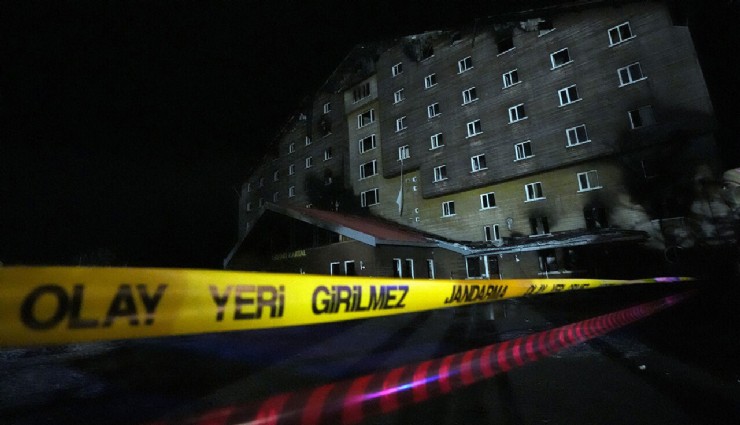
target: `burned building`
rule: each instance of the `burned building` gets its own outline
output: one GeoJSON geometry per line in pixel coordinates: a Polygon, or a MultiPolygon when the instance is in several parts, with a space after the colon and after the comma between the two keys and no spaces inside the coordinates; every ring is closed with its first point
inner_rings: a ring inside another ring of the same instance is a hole
{"type": "MultiPolygon", "coordinates": [[[[274,212],[282,208],[331,210],[330,222],[342,222],[341,217],[363,212],[422,234],[429,245],[451,254],[433,264],[471,278],[609,275],[625,270],[619,261],[638,261],[637,248],[650,244],[661,253],[676,243],[666,236],[665,226],[688,212],[691,198],[668,191],[661,182],[677,179],[666,162],[680,161],[680,174],[691,181],[697,169],[713,160],[713,110],[689,30],[663,1],[627,2],[575,2],[570,6],[477,20],[474,25],[456,30],[434,31],[354,48],[306,108],[292,119],[278,138],[273,155],[264,161],[244,185],[240,210],[240,240],[244,240],[264,222],[265,210],[274,212]]],[[[224,264],[231,268],[249,267],[244,243],[238,244],[224,264]]],[[[331,265],[352,260],[326,257],[318,267],[299,267],[303,271],[349,274],[331,265]]],[[[388,267],[376,267],[366,274],[389,275],[402,255],[388,254],[388,267]]],[[[425,275],[418,270],[411,270],[411,276],[425,275]]]]}

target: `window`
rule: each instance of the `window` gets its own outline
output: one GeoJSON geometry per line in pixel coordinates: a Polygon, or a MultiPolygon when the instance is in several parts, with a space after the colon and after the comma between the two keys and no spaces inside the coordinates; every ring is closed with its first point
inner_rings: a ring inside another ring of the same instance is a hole
{"type": "Polygon", "coordinates": [[[628,112],[631,128],[635,129],[655,124],[655,119],[653,110],[652,106],[645,106],[628,112]]]}
{"type": "Polygon", "coordinates": [[[398,159],[400,160],[409,159],[410,157],[410,149],[409,145],[405,145],[398,148],[398,159]]]}
{"type": "Polygon", "coordinates": [[[560,99],[560,106],[568,105],[569,104],[581,100],[578,95],[577,88],[576,90],[576,85],[573,85],[562,89],[558,91],[559,101],[560,99]]]}
{"type": "Polygon", "coordinates": [[[426,260],[427,268],[427,277],[430,279],[435,279],[435,273],[434,260],[432,259],[428,259],[426,260]]]}
{"type": "Polygon", "coordinates": [[[361,206],[366,207],[378,204],[379,202],[378,189],[376,188],[367,191],[361,192],[361,206]]]}
{"type": "Polygon", "coordinates": [[[468,278],[478,279],[482,278],[487,279],[493,276],[500,276],[498,257],[497,255],[481,255],[483,256],[471,257],[466,257],[466,270],[468,278]]]}
{"type": "Polygon", "coordinates": [[[290,143],[288,151],[289,151],[289,154],[295,152],[295,143],[290,143]]]}
{"type": "Polygon", "coordinates": [[[541,182],[530,183],[525,185],[525,192],[526,202],[539,200],[546,199],[543,195],[542,185],[541,182]]]}
{"type": "Polygon", "coordinates": [[[273,181],[278,181],[279,179],[279,172],[277,169],[275,172],[274,170],[273,177],[273,181]]]}
{"type": "Polygon", "coordinates": [[[273,202],[276,203],[277,203],[279,198],[279,194],[278,192],[274,192],[273,197],[273,202]]]}
{"type": "Polygon", "coordinates": [[[331,111],[331,104],[332,103],[328,102],[323,105],[323,113],[326,114],[330,113],[331,111]]]}
{"type": "Polygon", "coordinates": [[[365,163],[360,166],[360,179],[368,178],[377,174],[377,160],[372,160],[372,161],[365,163]]]}
{"type": "Polygon", "coordinates": [[[356,275],[355,262],[353,261],[345,261],[344,263],[345,275],[350,276],[354,276],[356,275]]]}
{"type": "Polygon", "coordinates": [[[324,161],[326,161],[332,159],[333,155],[332,149],[331,147],[327,147],[324,151],[324,161]]]}
{"type": "Polygon", "coordinates": [[[496,207],[495,194],[494,192],[488,192],[490,193],[481,194],[480,197],[481,205],[481,209],[489,209],[494,208],[496,207]]]}
{"type": "Polygon", "coordinates": [[[494,225],[490,225],[484,226],[484,241],[490,241],[497,242],[501,240],[499,224],[494,225]]]}
{"type": "Polygon", "coordinates": [[[474,101],[478,100],[476,89],[475,87],[472,87],[468,89],[463,91],[462,94],[463,100],[463,104],[468,104],[474,101]]]}
{"type": "Polygon", "coordinates": [[[441,112],[440,113],[440,108],[438,103],[433,103],[435,104],[432,104],[427,107],[428,117],[431,118],[438,116],[441,112]]]}
{"type": "Polygon", "coordinates": [[[305,145],[307,146],[311,145],[312,141],[310,137],[306,136],[305,139],[305,145]]]}
{"type": "Polygon", "coordinates": [[[402,277],[402,262],[400,258],[394,258],[393,261],[393,277],[398,277],[398,278],[402,277]]]}
{"type": "Polygon", "coordinates": [[[289,165],[288,174],[290,175],[294,175],[295,173],[295,164],[291,164],[289,165]]]}
{"type": "Polygon", "coordinates": [[[405,116],[398,118],[396,121],[396,132],[399,132],[404,130],[407,129],[407,125],[406,116],[405,116]]]}
{"type": "Polygon", "coordinates": [[[454,216],[455,214],[455,205],[454,201],[447,201],[442,203],[442,215],[443,217],[447,217],[454,216]]]}
{"type": "Polygon", "coordinates": [[[642,72],[641,67],[639,62],[637,62],[622,68],[618,69],[618,73],[620,81],[620,87],[623,86],[635,83],[642,80],[647,79],[642,72]]]}
{"type": "Polygon", "coordinates": [[[512,86],[516,84],[521,83],[520,82],[517,69],[515,69],[505,73],[502,75],[503,83],[503,87],[504,89],[512,86]]]}
{"type": "Polygon", "coordinates": [[[599,184],[598,174],[596,170],[590,170],[590,171],[578,173],[577,178],[579,186],[579,192],[589,191],[599,189],[602,187],[599,184]]]}
{"type": "Polygon", "coordinates": [[[313,164],[313,162],[312,157],[307,157],[305,160],[305,168],[311,168],[313,164]]]}
{"type": "Polygon", "coordinates": [[[435,134],[430,137],[431,149],[436,149],[440,147],[444,146],[443,134],[442,133],[438,133],[436,134],[435,134]]]}
{"type": "Polygon", "coordinates": [[[376,148],[376,143],[375,136],[374,134],[372,135],[364,138],[359,141],[359,147],[360,153],[365,153],[365,152],[376,148]]]}
{"type": "Polygon", "coordinates": [[[541,20],[538,25],[538,36],[542,36],[554,30],[554,24],[552,20],[546,19],[545,20],[541,20]]]}
{"type": "Polygon", "coordinates": [[[629,22],[624,23],[608,30],[610,46],[616,45],[628,40],[634,38],[629,22]]]}
{"type": "Polygon", "coordinates": [[[264,198],[259,198],[258,204],[260,208],[264,206],[265,200],[264,202],[264,198]]]}
{"type": "Polygon", "coordinates": [[[458,73],[462,73],[467,71],[473,67],[472,58],[469,56],[465,58],[458,61],[458,73]]]}
{"type": "Polygon", "coordinates": [[[567,142],[567,146],[574,146],[590,142],[586,129],[586,125],[581,125],[567,129],[566,130],[567,142]]]}
{"type": "Polygon", "coordinates": [[[531,235],[540,235],[549,234],[550,230],[548,221],[547,217],[543,216],[544,217],[531,217],[530,220],[531,235]]]}
{"type": "Polygon", "coordinates": [[[446,169],[446,165],[442,165],[434,168],[433,173],[434,171],[434,182],[438,182],[447,179],[446,169]]]}
{"type": "Polygon", "coordinates": [[[571,62],[572,62],[569,53],[568,48],[566,48],[555,52],[551,54],[551,59],[552,69],[558,68],[571,62]]]}
{"type": "Polygon", "coordinates": [[[398,63],[394,65],[393,65],[391,70],[392,72],[392,76],[394,77],[400,75],[403,71],[403,67],[402,63],[398,63]]]}
{"type": "Polygon", "coordinates": [[[480,120],[476,120],[471,122],[467,123],[467,137],[472,137],[482,133],[481,123],[480,120]]]}
{"type": "Polygon", "coordinates": [[[523,120],[527,118],[526,113],[524,108],[524,104],[519,104],[508,109],[509,117],[509,123],[514,123],[523,120]]]}
{"type": "Polygon", "coordinates": [[[529,158],[533,156],[532,149],[530,141],[526,141],[515,144],[515,156],[517,161],[529,158]]]}
{"type": "Polygon", "coordinates": [[[513,37],[509,36],[505,38],[496,42],[498,54],[502,54],[511,50],[514,49],[513,37]]]}
{"type": "Polygon", "coordinates": [[[370,109],[357,116],[357,122],[358,128],[361,128],[366,126],[374,122],[375,120],[374,109],[370,109]]]}
{"type": "Polygon", "coordinates": [[[290,198],[295,197],[295,186],[290,186],[288,189],[288,197],[290,198]]]}
{"type": "Polygon", "coordinates": [[[264,177],[260,177],[259,180],[259,186],[260,188],[264,187],[264,177]]]}
{"type": "Polygon", "coordinates": [[[251,202],[248,202],[246,205],[246,210],[247,212],[251,212],[252,208],[252,206],[251,202]]]}
{"type": "Polygon", "coordinates": [[[424,82],[424,89],[428,89],[436,85],[437,83],[437,79],[436,74],[433,73],[425,77],[424,82]]]}
{"type": "Polygon", "coordinates": [[[394,93],[394,103],[398,103],[404,100],[405,98],[404,91],[403,87],[395,92],[394,93]]]}
{"type": "Polygon", "coordinates": [[[481,154],[471,157],[471,172],[476,172],[487,169],[485,155],[481,154]]]}
{"type": "Polygon", "coordinates": [[[601,228],[605,228],[609,227],[608,222],[608,216],[606,208],[602,207],[586,206],[584,209],[584,217],[586,224],[586,228],[589,230],[593,230],[601,228]]]}
{"type": "Polygon", "coordinates": [[[330,275],[341,275],[341,263],[339,262],[334,262],[330,263],[330,275]]]}
{"type": "Polygon", "coordinates": [[[246,190],[247,192],[251,192],[251,183],[247,183],[247,187],[246,190]]]}
{"type": "Polygon", "coordinates": [[[370,84],[371,83],[367,82],[357,87],[353,90],[353,98],[355,103],[369,96],[370,96],[370,84]]]}
{"type": "Polygon", "coordinates": [[[414,264],[413,259],[405,259],[404,264],[404,266],[403,275],[409,278],[413,279],[414,277],[414,264]]]}

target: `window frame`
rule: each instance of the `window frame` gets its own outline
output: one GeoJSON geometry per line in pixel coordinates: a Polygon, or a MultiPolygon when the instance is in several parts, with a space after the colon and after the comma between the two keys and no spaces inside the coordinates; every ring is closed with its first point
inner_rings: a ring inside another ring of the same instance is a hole
{"type": "Polygon", "coordinates": [[[645,105],[628,111],[628,117],[630,121],[630,128],[634,130],[650,126],[656,123],[654,108],[650,105],[645,105]],[[635,120],[635,114],[640,121],[640,125],[636,125],[635,120]],[[650,111],[648,112],[643,113],[643,111],[650,111]]]}
{"type": "Polygon", "coordinates": [[[288,191],[288,198],[292,198],[295,197],[295,186],[293,185],[294,186],[289,186],[288,191]]]}
{"type": "Polygon", "coordinates": [[[325,102],[323,106],[323,114],[327,114],[331,112],[331,102],[325,102]]]}
{"type": "Polygon", "coordinates": [[[462,91],[463,102],[462,105],[467,105],[474,102],[479,100],[475,86],[473,86],[469,88],[462,91]]]}
{"type": "Polygon", "coordinates": [[[324,161],[327,161],[332,159],[333,157],[332,147],[331,146],[324,148],[324,161]]]}
{"type": "Polygon", "coordinates": [[[533,153],[531,140],[527,140],[515,144],[515,162],[520,161],[531,158],[535,156],[533,153]],[[530,152],[527,155],[527,149],[530,152]],[[528,149],[524,148],[528,145],[528,149]]]}
{"type": "Polygon", "coordinates": [[[467,137],[465,138],[469,138],[474,137],[483,133],[481,121],[482,120],[478,119],[467,123],[467,137]],[[471,134],[471,127],[473,131],[471,134]]]}
{"type": "Polygon", "coordinates": [[[430,136],[430,146],[431,146],[430,150],[433,150],[438,149],[444,146],[445,146],[444,141],[443,133],[440,132],[430,136]]]}
{"type": "Polygon", "coordinates": [[[638,61],[622,67],[617,70],[618,77],[620,82],[619,87],[623,87],[631,85],[647,79],[647,77],[642,70],[641,63],[638,61]],[[639,71],[640,77],[634,80],[633,78],[631,70],[635,65],[639,71]],[[623,78],[623,70],[629,78],[629,81],[625,82],[623,78]]]}
{"type": "Polygon", "coordinates": [[[273,182],[275,182],[279,181],[280,177],[279,174],[280,174],[279,170],[275,170],[273,173],[273,182]]]}
{"type": "Polygon", "coordinates": [[[360,192],[361,207],[369,207],[374,205],[378,205],[380,203],[379,196],[379,189],[377,188],[373,188],[368,190],[360,192]],[[368,203],[367,194],[371,192],[375,193],[373,194],[375,203],[368,203]]]}
{"type": "Polygon", "coordinates": [[[403,145],[398,148],[398,153],[399,155],[398,160],[400,161],[404,160],[409,159],[411,158],[410,151],[410,145],[403,145]]]}
{"type": "Polygon", "coordinates": [[[551,65],[552,65],[551,70],[557,69],[562,67],[573,62],[573,60],[571,56],[570,55],[569,48],[567,47],[554,52],[550,53],[551,65]],[[568,59],[568,60],[562,63],[556,65],[555,56],[558,54],[562,52],[566,52],[568,59]]]}
{"type": "Polygon", "coordinates": [[[458,61],[458,74],[461,74],[468,71],[473,68],[472,56],[468,56],[464,58],[459,60],[458,61]]]}
{"type": "Polygon", "coordinates": [[[431,119],[439,116],[441,113],[439,102],[435,102],[427,106],[427,114],[429,119],[431,119]]]}
{"type": "Polygon", "coordinates": [[[471,173],[474,173],[486,170],[488,168],[486,163],[485,154],[479,154],[473,156],[470,158],[471,162],[471,173]]]}
{"type": "Polygon", "coordinates": [[[586,144],[591,142],[586,125],[585,124],[582,124],[572,127],[566,129],[566,135],[567,143],[566,147],[572,147],[581,145],[586,144]],[[586,140],[582,141],[578,140],[578,129],[582,127],[584,132],[586,136],[586,140]],[[571,130],[575,135],[576,143],[571,143],[571,130]]]}
{"type": "Polygon", "coordinates": [[[359,140],[359,150],[360,154],[363,154],[369,151],[373,150],[377,148],[376,137],[375,133],[370,135],[359,140]],[[371,141],[372,147],[368,149],[364,149],[364,141],[370,139],[371,141]]]}
{"type": "Polygon", "coordinates": [[[455,208],[455,201],[453,200],[449,200],[451,201],[446,201],[442,202],[442,218],[444,218],[451,217],[456,215],[455,208]]]}
{"type": "Polygon", "coordinates": [[[608,29],[607,32],[609,39],[609,47],[613,47],[633,39],[637,36],[632,32],[631,26],[629,21],[625,22],[608,29]],[[627,38],[622,38],[622,33],[620,29],[626,26],[628,29],[630,34],[627,38]],[[614,41],[612,34],[613,30],[620,40],[614,41]]]}
{"type": "Polygon", "coordinates": [[[507,123],[511,124],[528,119],[528,116],[526,115],[526,111],[524,107],[524,103],[521,103],[508,108],[509,122],[507,123]],[[522,114],[520,117],[520,113],[522,114]]]}
{"type": "Polygon", "coordinates": [[[448,179],[448,178],[446,170],[446,164],[442,164],[433,168],[433,183],[435,183],[443,181],[448,179]]]}
{"type": "Polygon", "coordinates": [[[405,100],[404,89],[405,88],[400,88],[400,89],[394,92],[394,104],[397,104],[405,100]]]}
{"type": "Polygon", "coordinates": [[[509,71],[502,74],[502,79],[503,85],[502,89],[506,89],[521,83],[518,74],[518,68],[509,71]],[[513,81],[512,76],[516,76],[516,81],[513,81]],[[509,77],[507,82],[507,76],[509,77]]]}
{"type": "Polygon", "coordinates": [[[481,210],[485,210],[497,208],[495,196],[495,192],[487,192],[480,195],[481,210]],[[490,201],[493,200],[493,203],[490,201]]]}
{"type": "Polygon", "coordinates": [[[363,180],[374,176],[378,174],[377,163],[377,159],[373,159],[373,160],[363,163],[360,166],[360,180],[363,180]],[[365,171],[365,166],[369,166],[367,165],[371,165],[371,169],[372,173],[368,175],[365,171]]]}
{"type": "Polygon", "coordinates": [[[572,85],[558,90],[558,98],[560,103],[560,107],[566,106],[582,100],[578,93],[577,87],[576,83],[572,85]],[[575,94],[575,98],[571,98],[572,92],[575,94]],[[564,94],[567,101],[564,102],[564,94]]]}
{"type": "Polygon", "coordinates": [[[357,119],[358,129],[363,128],[375,122],[375,119],[374,108],[371,108],[357,115],[357,119]],[[368,117],[368,121],[366,123],[364,117],[367,113],[368,117]]]}
{"type": "Polygon", "coordinates": [[[425,90],[433,87],[437,85],[438,84],[437,82],[436,73],[431,73],[424,78],[424,86],[425,90]]]}
{"type": "Polygon", "coordinates": [[[397,62],[399,63],[394,64],[391,68],[392,77],[396,77],[402,74],[403,72],[403,63],[401,62],[397,62]]]}
{"type": "Polygon", "coordinates": [[[490,242],[499,242],[502,240],[500,232],[500,228],[499,224],[493,224],[489,225],[483,225],[484,235],[484,240],[490,242]]]}
{"type": "Polygon", "coordinates": [[[290,143],[288,149],[288,153],[291,154],[295,152],[295,143],[290,143]]]}
{"type": "Polygon", "coordinates": [[[308,146],[312,144],[312,140],[311,137],[307,136],[305,136],[305,142],[304,140],[305,146],[308,146]]]}
{"type": "Polygon", "coordinates": [[[407,116],[403,116],[396,119],[396,133],[402,132],[408,128],[407,120],[407,116]]]}
{"type": "Polygon", "coordinates": [[[589,170],[584,172],[580,172],[576,175],[579,188],[578,193],[589,192],[595,190],[602,189],[598,175],[598,171],[594,169],[595,170],[589,170]],[[595,176],[595,185],[592,186],[592,177],[590,176],[595,176]],[[584,187],[581,177],[585,177],[586,186],[584,187]]]}
{"type": "Polygon", "coordinates": [[[357,103],[368,97],[371,95],[370,83],[369,81],[356,86],[353,90],[353,103],[357,103]]]}
{"type": "Polygon", "coordinates": [[[536,201],[545,200],[544,192],[542,187],[542,183],[539,181],[535,182],[531,182],[524,185],[525,197],[525,202],[532,202],[536,201]],[[532,196],[530,196],[530,186],[532,189],[532,196]],[[539,197],[537,195],[539,191],[539,197]]]}
{"type": "Polygon", "coordinates": [[[305,168],[307,169],[312,167],[313,165],[313,161],[312,156],[309,156],[305,158],[305,168]]]}

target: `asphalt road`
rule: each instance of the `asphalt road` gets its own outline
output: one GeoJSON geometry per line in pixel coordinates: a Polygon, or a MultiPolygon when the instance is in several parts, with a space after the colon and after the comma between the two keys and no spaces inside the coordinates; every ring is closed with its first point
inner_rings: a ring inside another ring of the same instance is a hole
{"type": "MultiPolygon", "coordinates": [[[[577,321],[683,290],[687,285],[608,288],[497,302],[492,310],[483,306],[318,326],[273,330],[76,345],[29,350],[0,350],[0,424],[141,424],[163,417],[186,417],[215,407],[260,399],[277,393],[310,387],[455,353],[577,321]]],[[[691,284],[700,291],[694,298],[627,327],[441,397],[367,420],[372,424],[626,424],[740,424],[740,334],[739,283],[731,280],[691,284]]]]}

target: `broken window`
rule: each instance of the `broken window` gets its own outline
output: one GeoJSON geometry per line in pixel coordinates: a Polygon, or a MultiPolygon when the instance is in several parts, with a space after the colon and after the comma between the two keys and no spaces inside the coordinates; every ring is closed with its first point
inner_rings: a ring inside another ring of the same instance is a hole
{"type": "Polygon", "coordinates": [[[510,36],[500,39],[502,40],[497,40],[497,46],[498,54],[501,54],[506,52],[514,48],[513,37],[509,35],[510,36]]]}
{"type": "Polygon", "coordinates": [[[608,227],[607,212],[606,208],[602,207],[596,207],[588,206],[583,208],[585,223],[588,230],[602,229],[608,227]]]}
{"type": "Polygon", "coordinates": [[[539,266],[540,272],[546,273],[549,272],[554,272],[559,270],[555,250],[547,250],[539,251],[539,266]]]}
{"type": "Polygon", "coordinates": [[[648,105],[628,112],[631,128],[635,129],[655,124],[655,119],[653,110],[652,106],[648,105]]]}
{"type": "Polygon", "coordinates": [[[568,47],[555,52],[551,54],[551,63],[553,69],[558,68],[562,66],[571,62],[572,60],[570,57],[568,47]]]}
{"type": "Polygon", "coordinates": [[[550,230],[548,221],[547,217],[531,217],[530,220],[531,231],[531,235],[540,235],[549,234],[550,230]]]}

